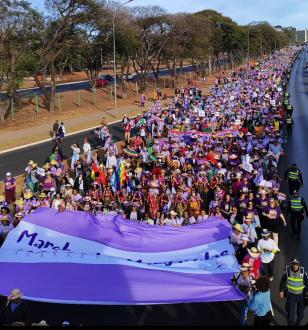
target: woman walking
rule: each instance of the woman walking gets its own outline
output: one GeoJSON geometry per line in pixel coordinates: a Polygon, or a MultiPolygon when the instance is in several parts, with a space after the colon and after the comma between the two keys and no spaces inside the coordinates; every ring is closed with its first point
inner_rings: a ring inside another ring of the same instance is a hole
{"type": "Polygon", "coordinates": [[[256,286],[257,292],[254,294],[250,304],[250,309],[255,313],[254,320],[254,326],[269,326],[273,319],[272,307],[271,303],[270,284],[269,278],[266,276],[262,276],[257,279],[255,286],[256,286]]]}
{"type": "Polygon", "coordinates": [[[76,162],[80,159],[80,148],[78,144],[79,143],[73,143],[75,144],[71,145],[71,149],[73,150],[73,153],[71,161],[71,169],[73,173],[74,170],[74,166],[76,162]]]}

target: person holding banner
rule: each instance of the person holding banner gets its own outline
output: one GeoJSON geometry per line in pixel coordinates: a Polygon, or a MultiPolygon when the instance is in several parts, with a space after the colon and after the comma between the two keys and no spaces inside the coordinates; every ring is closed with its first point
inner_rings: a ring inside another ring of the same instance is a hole
{"type": "Polygon", "coordinates": [[[247,318],[247,314],[249,310],[250,306],[250,302],[252,297],[253,292],[255,289],[254,285],[255,281],[251,275],[251,268],[249,264],[245,263],[243,263],[243,264],[239,266],[240,272],[239,272],[235,274],[234,275],[231,280],[233,284],[234,285],[239,288],[241,292],[245,295],[246,299],[242,301],[240,320],[240,325],[244,326],[245,324],[246,326],[247,318]]]}
{"type": "Polygon", "coordinates": [[[249,310],[253,311],[255,316],[254,317],[254,321],[253,326],[269,326],[273,320],[274,315],[272,306],[271,301],[270,282],[267,276],[260,276],[256,281],[255,285],[256,291],[253,295],[251,300],[249,304],[249,310]]]}
{"type": "Polygon", "coordinates": [[[29,308],[27,303],[22,299],[23,293],[18,289],[14,289],[8,297],[6,301],[3,305],[0,310],[0,325],[11,325],[16,322],[21,322],[25,325],[31,325],[30,320],[29,308]]]}

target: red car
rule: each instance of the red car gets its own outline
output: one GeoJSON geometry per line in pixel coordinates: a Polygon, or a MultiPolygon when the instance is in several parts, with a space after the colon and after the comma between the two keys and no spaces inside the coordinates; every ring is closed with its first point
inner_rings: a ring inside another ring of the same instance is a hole
{"type": "Polygon", "coordinates": [[[100,87],[108,86],[109,82],[109,80],[108,80],[103,76],[99,76],[101,77],[97,77],[96,80],[96,86],[97,88],[100,87]]]}

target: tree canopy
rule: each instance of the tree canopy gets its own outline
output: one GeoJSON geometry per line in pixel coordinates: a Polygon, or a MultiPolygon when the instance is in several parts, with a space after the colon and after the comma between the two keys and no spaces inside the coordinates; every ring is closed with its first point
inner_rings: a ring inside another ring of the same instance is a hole
{"type": "MultiPolygon", "coordinates": [[[[26,0],[1,0],[0,5],[0,88],[5,90],[11,103],[17,97],[16,92],[25,77],[32,75],[42,92],[48,111],[54,111],[55,105],[56,77],[66,70],[84,70],[93,87],[95,78],[102,68],[103,63],[110,62],[113,58],[113,19],[115,23],[116,53],[116,61],[120,67],[120,82],[125,81],[124,76],[132,71],[139,75],[141,88],[145,90],[148,73],[152,71],[157,79],[161,66],[167,67],[175,85],[184,63],[188,61],[195,66],[197,74],[204,75],[205,67],[212,69],[222,58],[232,65],[241,59],[261,57],[290,44],[295,44],[295,29],[291,27],[276,29],[266,22],[255,22],[246,26],[240,26],[230,18],[210,9],[193,14],[183,13],[170,14],[160,7],[154,6],[126,8],[121,3],[101,0],[46,0],[44,13],[37,12],[26,0]],[[51,92],[47,92],[46,85],[51,85],[51,92]],[[49,75],[51,82],[46,82],[49,75]]],[[[0,117],[2,121],[7,112],[0,109],[0,117]]],[[[5,104],[7,111],[10,104],[5,104]]]]}

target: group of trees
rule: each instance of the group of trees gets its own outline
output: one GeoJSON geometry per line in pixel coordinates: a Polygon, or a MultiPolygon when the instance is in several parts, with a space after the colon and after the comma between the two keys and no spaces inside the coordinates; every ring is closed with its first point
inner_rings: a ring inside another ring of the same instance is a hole
{"type": "Polygon", "coordinates": [[[55,110],[56,78],[66,70],[85,71],[94,88],[95,78],[102,68],[103,63],[110,62],[113,58],[113,18],[116,23],[116,59],[120,81],[124,90],[126,86],[124,76],[129,73],[139,74],[141,88],[146,90],[147,74],[151,71],[157,79],[161,67],[167,67],[172,78],[176,82],[185,61],[193,64],[198,75],[204,76],[206,68],[210,73],[216,65],[235,65],[245,58],[261,56],[295,42],[293,28],[288,28],[278,31],[266,22],[245,26],[240,26],[230,19],[212,10],[207,10],[193,14],[182,13],[170,14],[161,8],[156,6],[127,8],[116,2],[101,0],[45,0],[45,10],[43,14],[34,9],[26,0],[1,0],[0,5],[0,89],[5,89],[8,95],[6,102],[0,102],[0,120],[4,119],[16,97],[16,92],[25,77],[33,76],[37,85],[41,89],[46,107],[50,112],[55,110]],[[46,84],[51,85],[51,92],[45,89],[46,84]]]}

